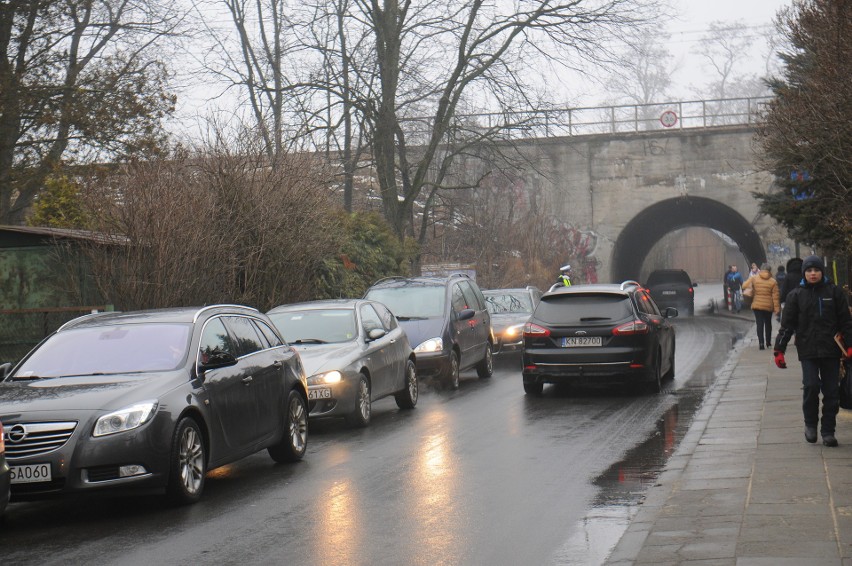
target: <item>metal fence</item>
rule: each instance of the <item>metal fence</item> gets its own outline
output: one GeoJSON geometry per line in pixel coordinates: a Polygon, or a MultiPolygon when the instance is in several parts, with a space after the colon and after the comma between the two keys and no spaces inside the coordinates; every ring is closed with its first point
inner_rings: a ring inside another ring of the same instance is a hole
{"type": "MultiPolygon", "coordinates": [[[[457,127],[464,130],[476,131],[499,130],[499,137],[510,139],[627,133],[756,124],[771,97],[749,97],[742,98],[684,101],[652,104],[571,108],[560,108],[515,112],[464,114],[457,117],[457,127]]],[[[426,118],[411,118],[404,120],[407,129],[416,137],[418,131],[427,132],[430,120],[426,118]]]]}

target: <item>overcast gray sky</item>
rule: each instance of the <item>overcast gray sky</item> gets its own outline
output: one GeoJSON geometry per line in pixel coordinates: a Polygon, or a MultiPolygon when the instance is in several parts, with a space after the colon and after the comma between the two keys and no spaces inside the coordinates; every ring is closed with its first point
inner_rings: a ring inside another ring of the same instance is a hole
{"type": "MultiPolygon", "coordinates": [[[[751,72],[760,73],[764,65],[766,49],[762,36],[771,28],[778,10],[791,4],[793,0],[668,0],[672,8],[672,13],[660,16],[659,27],[671,35],[668,46],[675,58],[672,71],[673,77],[670,101],[693,100],[710,96],[696,96],[695,91],[704,81],[705,76],[704,63],[695,52],[696,45],[713,21],[732,22],[741,22],[745,25],[740,32],[756,37],[748,62],[742,64],[751,68],[751,72]]],[[[209,101],[205,99],[221,91],[208,84],[203,84],[183,94],[179,101],[178,115],[180,125],[176,127],[185,131],[193,129],[199,115],[203,116],[216,107],[222,108],[223,101],[209,101]]],[[[571,77],[567,82],[576,88],[570,88],[565,105],[576,106],[603,106],[610,102],[611,97],[599,84],[585,83],[582,77],[571,77]]]]}

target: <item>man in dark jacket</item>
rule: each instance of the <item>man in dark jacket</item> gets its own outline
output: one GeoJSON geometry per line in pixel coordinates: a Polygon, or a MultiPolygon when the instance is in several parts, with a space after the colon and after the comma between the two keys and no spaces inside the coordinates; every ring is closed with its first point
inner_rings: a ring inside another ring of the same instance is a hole
{"type": "Polygon", "coordinates": [[[785,280],[783,284],[779,284],[780,298],[781,304],[785,303],[787,294],[799,286],[803,276],[802,263],[802,259],[797,257],[795,258],[791,258],[787,263],[785,280]]]}
{"type": "MultiPolygon", "coordinates": [[[[823,261],[817,256],[809,256],[803,262],[802,267],[804,274],[799,286],[789,291],[774,349],[775,363],[780,368],[787,368],[784,356],[788,342],[795,332],[799,360],[802,364],[803,382],[803,408],[806,441],[816,443],[819,420],[819,395],[822,391],[822,417],[820,429],[824,446],[834,447],[838,445],[835,435],[836,417],[839,407],[839,370],[841,354],[834,337],[837,332],[842,332],[846,344],[852,345],[852,321],[847,298],[844,291],[835,285],[826,277],[823,261]]],[[[852,356],[851,346],[846,354],[852,356]]]]}

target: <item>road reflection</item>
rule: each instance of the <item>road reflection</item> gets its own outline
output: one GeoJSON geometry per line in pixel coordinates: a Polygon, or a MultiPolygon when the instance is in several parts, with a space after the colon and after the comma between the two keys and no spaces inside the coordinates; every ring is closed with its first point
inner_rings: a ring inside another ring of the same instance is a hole
{"type": "Polygon", "coordinates": [[[336,481],[324,490],[324,495],[320,503],[321,528],[314,535],[311,552],[318,564],[358,564],[358,549],[364,537],[360,527],[365,523],[360,511],[363,507],[358,501],[357,493],[352,480],[345,478],[336,481]]]}
{"type": "Polygon", "coordinates": [[[414,564],[457,564],[461,562],[465,520],[459,503],[462,498],[458,492],[459,478],[458,460],[454,453],[452,415],[441,410],[430,414],[425,428],[430,431],[421,441],[414,463],[408,475],[408,482],[412,490],[409,496],[411,500],[410,513],[414,514],[414,521],[418,526],[420,542],[414,546],[428,551],[411,559],[414,564]]]}

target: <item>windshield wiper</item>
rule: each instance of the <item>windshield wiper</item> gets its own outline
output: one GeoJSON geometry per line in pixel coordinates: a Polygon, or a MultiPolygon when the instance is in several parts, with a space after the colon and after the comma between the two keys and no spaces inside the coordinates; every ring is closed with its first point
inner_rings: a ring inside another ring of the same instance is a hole
{"type": "Polygon", "coordinates": [[[328,343],[324,340],[313,338],[304,338],[293,341],[294,344],[323,344],[328,343]]]}
{"type": "Polygon", "coordinates": [[[396,318],[401,321],[422,320],[426,320],[427,318],[428,317],[416,316],[397,316],[396,318]]]}
{"type": "Polygon", "coordinates": [[[36,375],[28,375],[26,376],[17,376],[11,377],[12,381],[27,381],[32,380],[49,379],[49,378],[36,375]]]}
{"type": "Polygon", "coordinates": [[[611,320],[611,318],[609,317],[583,317],[579,319],[582,322],[596,321],[607,320],[611,320]]]}

